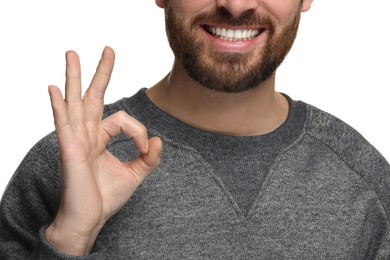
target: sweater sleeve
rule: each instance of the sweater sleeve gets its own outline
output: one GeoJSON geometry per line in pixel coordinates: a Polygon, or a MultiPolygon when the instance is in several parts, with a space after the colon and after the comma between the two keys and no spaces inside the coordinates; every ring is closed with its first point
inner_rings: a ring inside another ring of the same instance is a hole
{"type": "Polygon", "coordinates": [[[364,180],[368,187],[374,191],[378,201],[382,208],[381,212],[384,217],[385,221],[373,220],[380,224],[380,231],[377,232],[377,240],[373,246],[375,250],[371,259],[387,259],[390,255],[390,166],[388,162],[376,148],[371,145],[361,134],[341,120],[333,116],[309,106],[310,127],[308,129],[309,134],[328,146],[331,149],[352,169],[364,180]]]}
{"type": "Polygon", "coordinates": [[[46,227],[47,226],[45,226],[40,229],[39,233],[39,237],[38,244],[35,248],[33,253],[30,259],[33,260],[60,259],[58,260],[89,260],[89,259],[97,260],[104,259],[102,255],[98,253],[94,253],[90,255],[81,257],[67,255],[57,250],[56,248],[52,247],[46,239],[44,235],[44,231],[46,227]]]}
{"type": "Polygon", "coordinates": [[[390,166],[388,162],[377,149],[370,144],[361,134],[341,120],[329,114],[309,106],[308,115],[310,118],[310,125],[308,129],[308,133],[325,144],[331,149],[347,164],[364,179],[367,184],[374,190],[386,214],[388,220],[390,223],[390,166]]]}
{"type": "Polygon", "coordinates": [[[0,259],[99,259],[97,254],[87,257],[74,257],[63,254],[54,248],[48,243],[43,234],[43,230],[52,221],[56,214],[60,200],[61,182],[59,151],[55,134],[51,133],[36,144],[27,154],[15,172],[3,194],[0,206],[0,259]]]}
{"type": "MultiPolygon", "coordinates": [[[[85,258],[67,256],[62,254],[48,243],[43,235],[43,228],[52,222],[57,212],[60,203],[61,183],[61,175],[60,154],[55,132],[52,132],[39,141],[27,154],[15,172],[8,184],[0,203],[0,259],[91,259],[85,258]]],[[[103,118],[115,113],[118,109],[116,104],[105,106],[103,118]]],[[[94,252],[92,259],[99,259],[98,254],[94,252]]]]}

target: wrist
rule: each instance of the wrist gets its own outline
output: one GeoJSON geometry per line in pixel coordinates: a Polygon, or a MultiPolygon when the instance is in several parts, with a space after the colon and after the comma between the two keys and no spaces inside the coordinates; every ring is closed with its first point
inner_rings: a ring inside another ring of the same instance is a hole
{"type": "Polygon", "coordinates": [[[96,239],[97,235],[93,234],[81,234],[73,231],[73,230],[56,225],[54,222],[48,226],[44,232],[44,235],[49,244],[61,252],[68,255],[77,256],[84,256],[90,254],[91,251],[96,239]]]}

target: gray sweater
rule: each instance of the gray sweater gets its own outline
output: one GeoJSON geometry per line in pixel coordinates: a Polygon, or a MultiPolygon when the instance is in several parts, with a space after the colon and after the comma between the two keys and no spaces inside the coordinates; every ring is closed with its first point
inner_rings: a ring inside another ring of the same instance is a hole
{"type": "MultiPolygon", "coordinates": [[[[0,211],[0,259],[103,259],[354,259],[390,259],[390,165],[360,134],[340,120],[310,105],[290,100],[290,110],[288,119],[282,126],[270,134],[254,137],[236,137],[222,136],[191,128],[155,107],[145,95],[144,90],[140,90],[136,95],[106,106],[105,117],[122,109],[140,121],[148,128],[150,136],[160,136],[164,144],[161,164],[138,189],[126,205],[108,221],[99,235],[90,256],[84,257],[66,256],[49,245],[43,235],[44,228],[54,217],[59,204],[61,175],[58,147],[54,133],[48,135],[35,145],[27,155],[13,176],[3,195],[0,211]]],[[[119,135],[110,142],[108,149],[123,161],[135,158],[138,154],[132,142],[125,135],[119,135]]]]}

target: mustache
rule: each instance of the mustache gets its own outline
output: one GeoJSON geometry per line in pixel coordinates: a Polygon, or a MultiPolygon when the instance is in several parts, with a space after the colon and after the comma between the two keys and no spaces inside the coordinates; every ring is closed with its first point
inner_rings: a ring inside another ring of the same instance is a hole
{"type": "Polygon", "coordinates": [[[265,15],[260,16],[256,14],[254,10],[248,10],[242,13],[239,17],[234,17],[226,8],[222,7],[211,13],[204,13],[199,15],[194,18],[191,24],[194,26],[201,24],[222,24],[234,27],[242,26],[261,27],[267,27],[271,32],[275,28],[274,24],[272,20],[269,16],[265,15]]]}

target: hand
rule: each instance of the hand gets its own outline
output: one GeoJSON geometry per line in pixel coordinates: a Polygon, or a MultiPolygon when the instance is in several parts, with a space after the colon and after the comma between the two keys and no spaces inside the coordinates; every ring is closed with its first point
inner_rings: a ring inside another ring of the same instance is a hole
{"type": "Polygon", "coordinates": [[[58,88],[50,85],[49,89],[57,136],[60,148],[62,168],[62,195],[59,210],[54,220],[45,231],[45,235],[49,242],[60,251],[72,255],[85,255],[90,252],[98,234],[106,221],[126,203],[139,185],[159,164],[162,147],[161,139],[157,138],[148,139],[147,131],[143,125],[124,112],[119,112],[103,120],[102,119],[105,92],[113,69],[115,56],[114,52],[111,48],[106,47],[90,85],[82,99],[81,96],[81,75],[78,55],[72,51],[66,52],[66,71],[65,100],[58,88]],[[121,162],[106,149],[109,140],[122,131],[133,139],[141,155],[136,159],[129,162],[121,162]]]}

